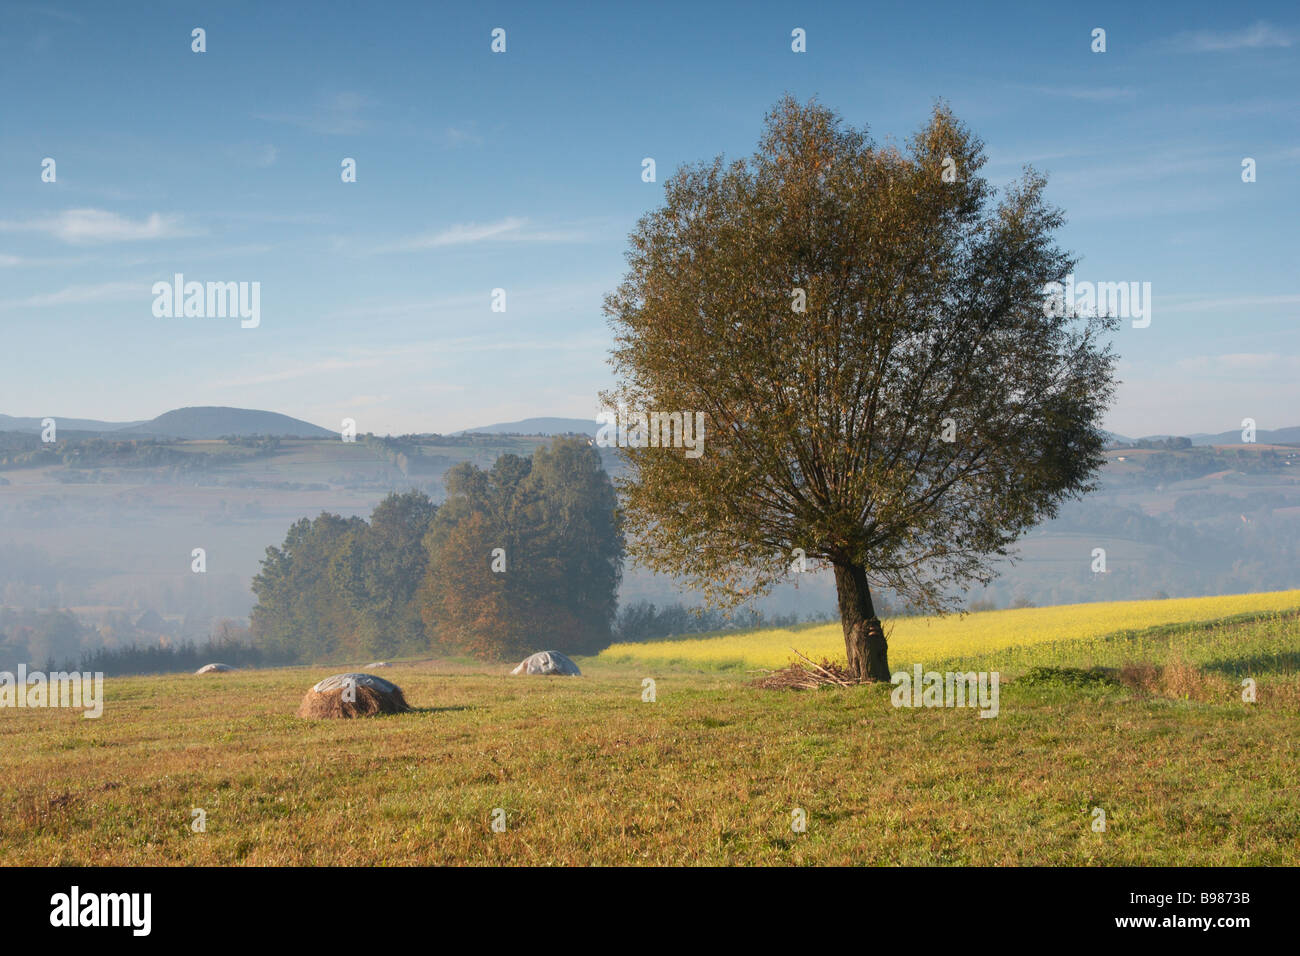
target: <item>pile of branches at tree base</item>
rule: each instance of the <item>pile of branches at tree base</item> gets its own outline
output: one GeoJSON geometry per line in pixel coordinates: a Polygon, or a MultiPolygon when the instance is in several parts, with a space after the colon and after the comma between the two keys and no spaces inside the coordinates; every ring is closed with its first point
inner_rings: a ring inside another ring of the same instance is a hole
{"type": "Polygon", "coordinates": [[[819,665],[796,649],[790,648],[801,660],[753,682],[753,686],[765,689],[786,689],[791,690],[814,689],[829,686],[849,687],[872,682],[855,676],[842,665],[823,658],[819,665]]]}

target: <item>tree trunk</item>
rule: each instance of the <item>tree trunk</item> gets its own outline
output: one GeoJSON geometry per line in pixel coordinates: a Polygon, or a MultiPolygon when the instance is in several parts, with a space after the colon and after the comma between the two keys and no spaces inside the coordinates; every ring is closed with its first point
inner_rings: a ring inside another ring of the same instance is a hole
{"type": "Polygon", "coordinates": [[[849,670],[860,679],[889,682],[891,678],[888,662],[887,643],[879,620],[876,616],[865,571],[862,566],[849,563],[842,564],[836,563],[834,567],[839,609],[845,640],[849,670]]]}

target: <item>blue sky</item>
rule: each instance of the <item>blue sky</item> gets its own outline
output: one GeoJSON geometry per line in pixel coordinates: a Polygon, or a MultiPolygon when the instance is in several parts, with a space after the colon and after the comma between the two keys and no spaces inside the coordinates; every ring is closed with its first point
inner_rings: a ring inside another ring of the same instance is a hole
{"type": "Polygon", "coordinates": [[[348,416],[365,432],[444,431],[537,415],[595,417],[597,391],[611,381],[601,296],[620,280],[626,235],[679,163],[752,152],[766,111],[785,92],[817,98],[883,141],[912,133],[942,96],[988,145],[987,177],[1004,184],[1027,162],[1050,174],[1049,195],[1070,217],[1060,241],[1082,258],[1078,280],[1151,282],[1152,325],[1117,334],[1124,383],[1107,425],[1124,434],[1229,430],[1249,415],[1263,428],[1300,424],[1300,240],[1300,11],[1292,4],[1040,4],[687,4],[0,3],[0,413],[137,420],[186,404],[269,408],[335,428],[348,416]],[[242,330],[237,320],[154,318],[150,286],[179,272],[189,280],[261,282],[261,327],[242,330]],[[342,158],[357,159],[357,183],[340,182],[342,158]],[[641,182],[642,158],[656,159],[659,183],[641,182]],[[1106,29],[1107,52],[1090,52],[1092,28],[1106,29]],[[507,312],[490,311],[491,289],[507,290],[507,312]],[[492,28],[506,29],[506,53],[490,52],[492,28]],[[206,29],[207,53],[191,52],[192,28],[206,29]],[[807,53],[790,51],[793,28],[807,30],[807,53]],[[1242,158],[1257,160],[1257,182],[1241,182],[1242,158]],[[43,158],[56,159],[57,182],[41,182],[43,158]]]}

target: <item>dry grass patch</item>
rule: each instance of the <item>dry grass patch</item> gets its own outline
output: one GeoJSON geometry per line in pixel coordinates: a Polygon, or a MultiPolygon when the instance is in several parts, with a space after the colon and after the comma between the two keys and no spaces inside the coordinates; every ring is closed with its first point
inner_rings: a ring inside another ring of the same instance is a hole
{"type": "Polygon", "coordinates": [[[1229,702],[1240,697],[1240,689],[1224,676],[1208,672],[1182,657],[1176,657],[1161,665],[1145,662],[1127,664],[1119,669],[1118,675],[1121,684],[1140,695],[1201,702],[1229,702]]]}

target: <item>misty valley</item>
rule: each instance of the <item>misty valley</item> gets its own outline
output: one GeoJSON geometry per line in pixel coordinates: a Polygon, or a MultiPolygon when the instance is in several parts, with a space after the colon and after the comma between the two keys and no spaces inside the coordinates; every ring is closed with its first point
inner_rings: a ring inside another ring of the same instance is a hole
{"type": "MultiPolygon", "coordinates": [[[[244,634],[254,599],[249,586],[268,547],[279,544],[294,521],[323,513],[366,517],[388,493],[417,490],[440,502],[446,470],[462,461],[488,468],[502,453],[526,456],[549,439],[540,435],[478,434],[335,438],[273,438],[250,434],[194,439],[63,430],[54,444],[32,431],[0,431],[0,667],[26,660],[72,662],[96,648],[183,643],[244,634]],[[195,547],[206,553],[206,572],[194,574],[190,556],[195,547]]],[[[964,595],[970,609],[1241,592],[1289,587],[1300,574],[1300,446],[1274,443],[1194,444],[1188,438],[1112,443],[1099,490],[1030,533],[1020,544],[1020,557],[989,587],[964,595]],[[1091,554],[1099,546],[1107,553],[1104,573],[1094,568],[1091,554]]],[[[650,608],[694,607],[700,604],[673,579],[628,565],[619,594],[627,640],[723,625],[728,616],[713,613],[702,626],[680,617],[660,628],[636,627],[650,608]]],[[[829,573],[806,573],[778,587],[739,622],[828,619],[835,613],[834,583],[829,573]]],[[[618,450],[597,445],[603,465],[615,478],[622,473],[618,450]]],[[[907,605],[886,593],[881,601],[894,614],[908,613],[907,605]]],[[[237,414],[224,427],[239,429],[237,414]]]]}

